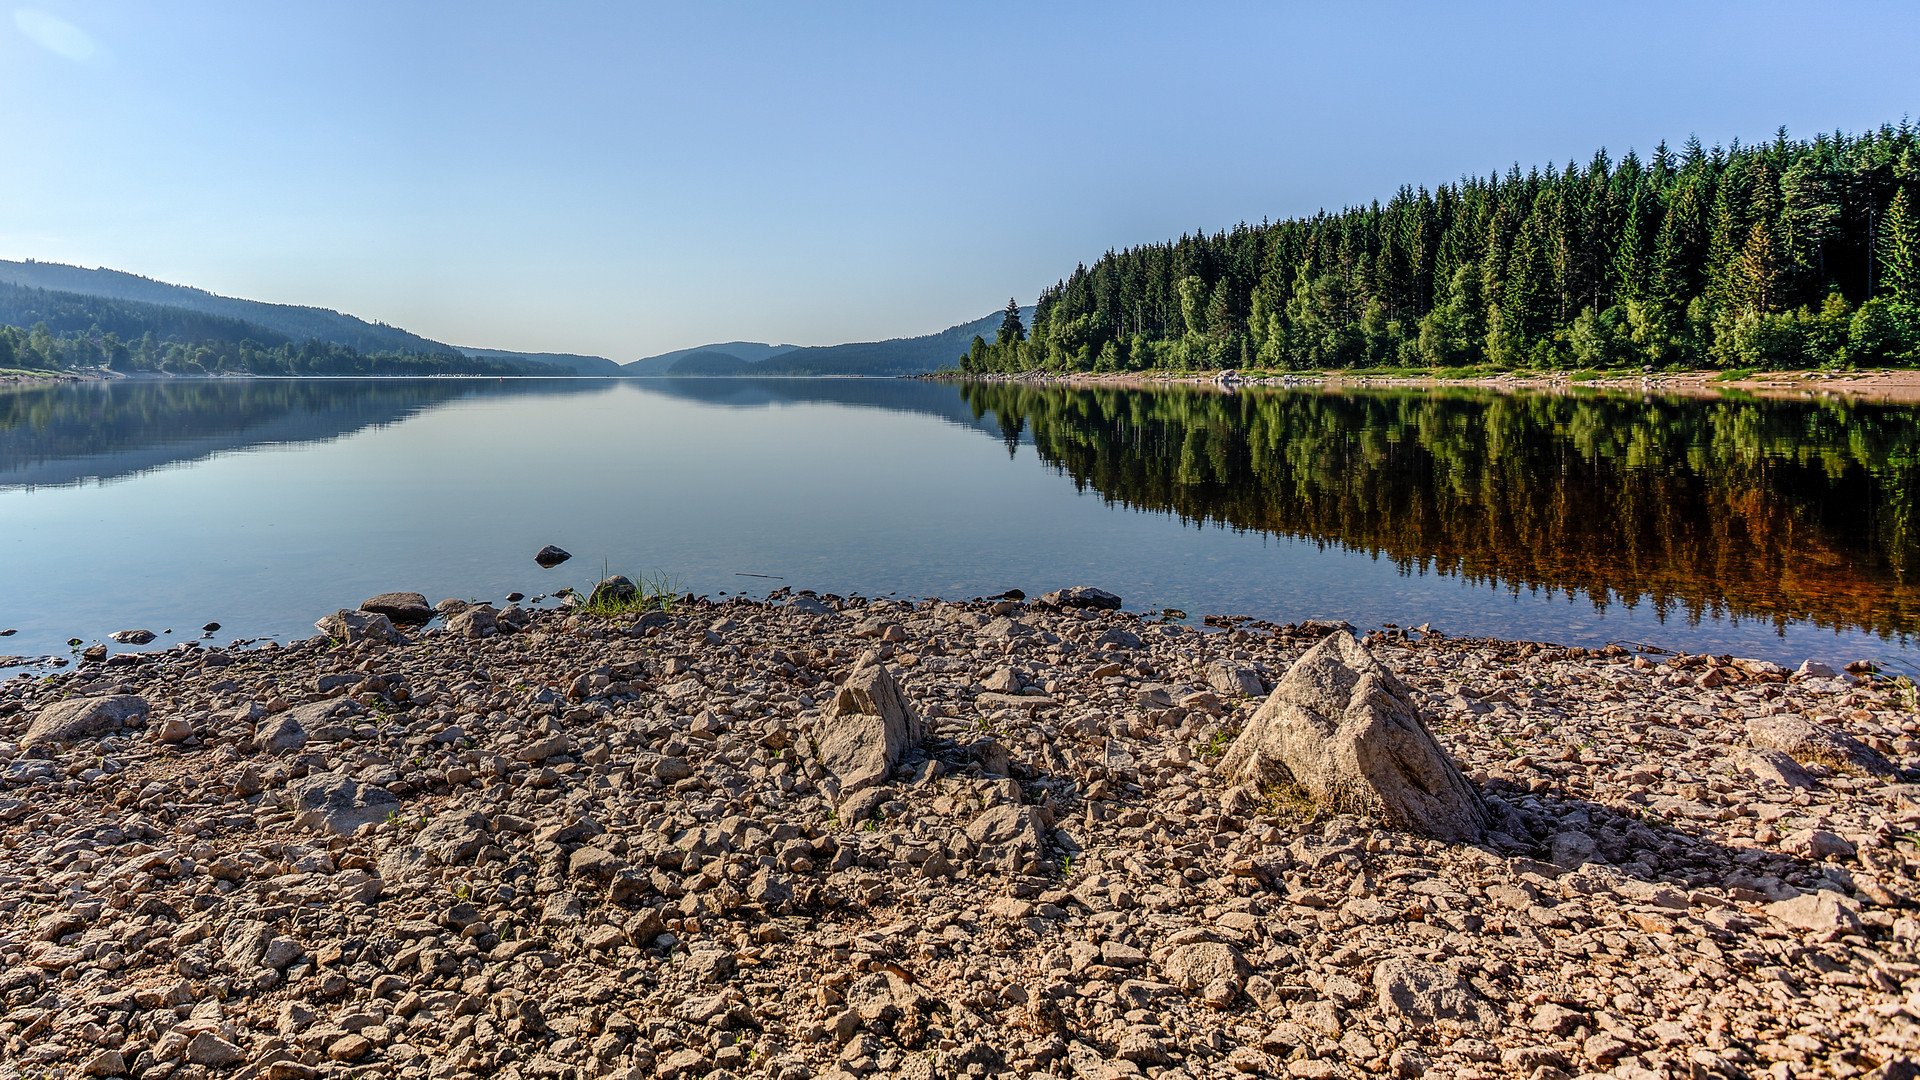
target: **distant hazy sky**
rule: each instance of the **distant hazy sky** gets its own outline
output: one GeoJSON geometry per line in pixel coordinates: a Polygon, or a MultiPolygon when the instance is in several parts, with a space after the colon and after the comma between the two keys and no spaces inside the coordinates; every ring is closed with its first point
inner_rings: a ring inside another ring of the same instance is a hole
{"type": "Polygon", "coordinates": [[[748,339],[814,344],[930,332],[1022,299],[1109,248],[1387,197],[1402,183],[1434,185],[1460,176],[1700,137],[1707,143],[1873,126],[1920,110],[1920,10],[1912,3],[1319,4],[813,4],[175,3],[37,0],[0,21],[0,256],[109,266],[242,297],[329,306],[458,344],[596,353],[623,360],[713,340],[748,339]]]}

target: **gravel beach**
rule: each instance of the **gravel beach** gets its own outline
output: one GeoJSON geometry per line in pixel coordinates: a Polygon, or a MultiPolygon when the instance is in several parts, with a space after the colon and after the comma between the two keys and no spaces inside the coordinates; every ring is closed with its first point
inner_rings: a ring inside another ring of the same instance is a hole
{"type": "Polygon", "coordinates": [[[1351,643],[1346,626],[1223,620],[1208,630],[1119,611],[1119,598],[1080,588],[1033,599],[920,604],[787,593],[611,618],[392,595],[322,620],[323,635],[284,647],[129,652],[0,683],[0,1076],[187,1078],[726,1078],[1063,1076],[1522,1077],[1911,1077],[1920,1051],[1920,929],[1912,870],[1920,858],[1920,722],[1909,685],[1862,669],[1603,651],[1390,629],[1351,643]],[[1323,799],[1310,783],[1241,778],[1255,729],[1285,711],[1289,670],[1338,646],[1355,666],[1380,665],[1373,707],[1409,709],[1400,738],[1430,738],[1456,765],[1480,835],[1460,840],[1359,794],[1323,799]]]}

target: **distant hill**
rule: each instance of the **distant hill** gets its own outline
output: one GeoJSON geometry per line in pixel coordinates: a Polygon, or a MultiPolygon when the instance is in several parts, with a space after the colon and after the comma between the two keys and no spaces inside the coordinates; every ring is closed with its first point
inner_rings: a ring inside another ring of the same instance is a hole
{"type": "Polygon", "coordinates": [[[751,373],[752,365],[729,353],[713,350],[700,350],[683,356],[668,369],[668,374],[679,376],[737,376],[751,373]]]}
{"type": "Polygon", "coordinates": [[[594,376],[617,376],[623,374],[621,365],[603,357],[566,353],[522,352],[459,347],[454,348],[468,356],[483,359],[540,363],[571,370],[579,374],[594,376]]]}
{"type": "MultiPolygon", "coordinates": [[[[891,376],[922,374],[954,366],[977,334],[992,342],[1004,315],[997,312],[937,333],[910,338],[795,349],[753,366],[745,375],[846,375],[891,376]]],[[[1021,308],[1021,319],[1031,326],[1034,308],[1021,308]]]]}
{"type": "MultiPolygon", "coordinates": [[[[778,346],[741,342],[708,345],[647,358],[623,366],[627,375],[776,376],[791,375],[845,375],[890,376],[922,374],[954,366],[976,334],[993,340],[1004,314],[997,312],[937,333],[915,337],[817,347],[778,346]]],[[[1034,309],[1022,308],[1022,319],[1030,324],[1034,309]]]]}
{"type": "Polygon", "coordinates": [[[116,334],[124,341],[136,341],[151,331],[157,339],[235,344],[249,340],[266,347],[290,343],[286,334],[255,323],[172,306],[18,285],[0,281],[0,325],[28,328],[43,322],[54,335],[86,334],[97,329],[100,334],[116,334]]]}
{"type": "Polygon", "coordinates": [[[623,374],[647,376],[665,375],[679,361],[695,354],[712,352],[730,356],[745,364],[753,364],[798,348],[792,345],[775,345],[751,342],[735,341],[693,347],[648,357],[622,365],[623,374]]]}
{"type": "MultiPolygon", "coordinates": [[[[0,260],[0,283],[191,312],[265,329],[265,333],[184,321],[180,336],[194,340],[236,341],[247,337],[266,345],[317,339],[363,352],[460,353],[478,359],[532,362],[595,375],[619,374],[619,366],[604,358],[569,354],[532,353],[455,347],[379,322],[370,322],[326,308],[269,303],[223,296],[108,268],[91,269],[51,262],[0,260]]],[[[137,337],[115,329],[102,321],[101,329],[137,337]]],[[[149,311],[142,316],[151,320],[160,318],[149,311]]],[[[62,329],[48,318],[50,329],[62,329]]]]}
{"type": "Polygon", "coordinates": [[[108,268],[89,269],[57,263],[0,261],[0,281],[40,288],[180,308],[263,325],[296,342],[315,338],[367,352],[455,352],[452,347],[382,323],[373,323],[329,309],[269,303],[220,296],[200,289],[168,283],[108,268]]]}

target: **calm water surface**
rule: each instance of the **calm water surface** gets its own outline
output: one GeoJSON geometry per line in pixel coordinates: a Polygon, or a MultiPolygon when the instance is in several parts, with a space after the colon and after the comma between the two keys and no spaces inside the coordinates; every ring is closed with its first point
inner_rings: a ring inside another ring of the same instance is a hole
{"type": "Polygon", "coordinates": [[[1915,525],[1916,410],[1876,405],[1411,391],[1367,393],[1092,390],[874,380],[657,379],[628,381],[316,380],[167,381],[0,389],[0,630],[0,654],[67,653],[66,641],[140,626],[191,639],[208,620],[224,624],[218,639],[308,636],[318,615],[389,589],[482,599],[590,585],[603,571],[670,574],[688,591],[762,593],[780,583],[825,592],[958,597],[1090,583],[1121,593],[1132,611],[1166,607],[1285,621],[1327,617],[1589,645],[1622,639],[1780,660],[1912,657],[1908,636],[1920,623],[1915,525]],[[548,542],[574,552],[574,561],[543,572],[530,556],[548,542]]]}

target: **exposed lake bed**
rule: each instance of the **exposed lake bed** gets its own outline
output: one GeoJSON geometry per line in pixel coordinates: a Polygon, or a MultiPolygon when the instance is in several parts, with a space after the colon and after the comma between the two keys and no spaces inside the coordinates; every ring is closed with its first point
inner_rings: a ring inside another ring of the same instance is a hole
{"type": "Polygon", "coordinates": [[[0,871],[11,884],[4,915],[46,932],[0,939],[11,1054],[95,1076],[242,1065],[268,1076],[584,1071],[622,1077],[772,1076],[1211,1075],[1753,1075],[1767,1061],[1859,1074],[1912,1050],[1905,1003],[1920,929],[1909,916],[1920,724],[1892,681],[1840,672],[1429,637],[1353,639],[1329,626],[1206,632],[1111,611],[1107,593],[972,603],[740,599],[616,617],[469,608],[422,630],[358,615],[283,648],[159,650],[0,687],[0,871]],[[1238,741],[1303,700],[1300,668],[1335,673],[1380,664],[1351,707],[1419,709],[1483,816],[1472,835],[1435,839],[1421,821],[1311,804],[1293,788],[1234,776],[1238,741]]]}

